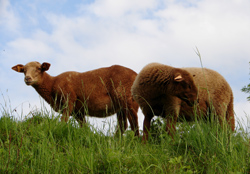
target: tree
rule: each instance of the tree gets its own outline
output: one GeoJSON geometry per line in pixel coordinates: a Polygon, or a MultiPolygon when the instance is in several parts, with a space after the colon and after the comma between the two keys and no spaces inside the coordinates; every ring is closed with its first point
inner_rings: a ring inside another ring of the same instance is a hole
{"type": "MultiPolygon", "coordinates": [[[[243,91],[241,92],[250,93],[250,83],[246,86],[244,86],[241,90],[243,91]]],[[[250,96],[249,97],[248,95],[247,100],[250,101],[250,96]]],[[[249,63],[250,65],[250,62],[249,63]]]]}

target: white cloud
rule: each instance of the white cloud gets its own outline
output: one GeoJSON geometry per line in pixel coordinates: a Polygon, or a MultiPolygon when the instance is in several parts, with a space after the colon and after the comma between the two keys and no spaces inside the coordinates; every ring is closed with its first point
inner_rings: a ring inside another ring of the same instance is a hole
{"type": "Polygon", "coordinates": [[[18,32],[19,26],[19,24],[20,26],[18,17],[15,14],[10,4],[9,0],[1,0],[0,3],[0,24],[1,28],[7,30],[5,31],[9,31],[5,33],[8,34],[13,33],[17,34],[18,32]]]}
{"type": "Polygon", "coordinates": [[[36,57],[42,57],[45,55],[47,56],[50,52],[51,54],[51,48],[45,43],[41,41],[32,39],[27,39],[21,38],[9,43],[9,47],[15,48],[15,50],[12,50],[17,54],[11,54],[16,56],[16,59],[18,59],[22,61],[31,61],[36,57]],[[27,57],[22,57],[25,55],[27,57]]]}
{"type": "Polygon", "coordinates": [[[136,0],[132,1],[122,0],[117,1],[111,0],[96,0],[88,9],[89,11],[99,17],[107,17],[113,19],[118,19],[125,16],[130,14],[131,13],[136,14],[134,13],[138,13],[142,14],[148,10],[148,9],[152,9],[156,7],[157,5],[157,1],[151,0],[143,1],[145,0],[136,0]]]}
{"type": "MultiPolygon", "coordinates": [[[[200,62],[193,49],[197,46],[201,52],[203,61],[206,66],[218,68],[222,65],[232,67],[236,65],[232,61],[236,57],[240,57],[240,63],[247,61],[248,57],[243,55],[250,54],[248,47],[250,40],[245,38],[250,37],[248,30],[250,23],[248,19],[249,12],[244,10],[239,13],[233,9],[238,3],[234,2],[229,3],[213,1],[199,1],[196,6],[187,7],[180,3],[173,3],[173,1],[160,10],[156,8],[157,4],[155,1],[148,1],[148,3],[121,1],[119,5],[112,1],[98,1],[88,6],[88,10],[93,14],[97,14],[96,8],[98,12],[99,21],[89,15],[76,17],[70,17],[52,14],[48,14],[47,18],[52,26],[52,32],[47,36],[47,40],[41,38],[30,38],[37,40],[41,39],[51,48],[57,53],[58,58],[54,57],[57,61],[64,59],[79,60],[93,62],[98,64],[115,62],[122,63],[131,59],[130,64],[133,69],[140,61],[142,65],[151,61],[160,61],[167,64],[186,66],[199,66],[200,62]],[[143,15],[146,10],[151,11],[153,18],[144,18],[143,15]],[[225,63],[225,56],[227,60],[225,63]]],[[[245,5],[238,4],[240,10],[245,5]]]]}
{"type": "MultiPolygon", "coordinates": [[[[250,2],[245,0],[243,4],[236,1],[211,1],[206,0],[198,2],[197,6],[185,7],[178,4],[172,4],[157,13],[157,15],[163,19],[165,19],[164,28],[172,34],[176,43],[175,47],[179,46],[181,50],[189,45],[196,45],[206,57],[204,57],[205,63],[211,66],[215,62],[220,65],[224,62],[225,58],[221,56],[228,55],[227,59],[235,59],[236,54],[240,57],[239,53],[245,53],[250,54],[248,47],[250,40],[245,38],[250,38],[250,33],[247,31],[250,26],[250,20],[249,22],[250,12],[246,8],[246,6],[250,6],[250,2]]],[[[242,57],[240,58],[246,61],[247,57],[242,57]]],[[[227,61],[228,65],[231,66],[230,61],[227,61]]],[[[170,35],[166,35],[166,40],[170,35]]]]}

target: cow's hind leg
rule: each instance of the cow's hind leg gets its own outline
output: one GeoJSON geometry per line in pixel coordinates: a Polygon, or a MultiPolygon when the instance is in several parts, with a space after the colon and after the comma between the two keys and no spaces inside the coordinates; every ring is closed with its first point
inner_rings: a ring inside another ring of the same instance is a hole
{"type": "Polygon", "coordinates": [[[81,114],[77,114],[75,117],[75,118],[77,121],[80,127],[83,127],[84,124],[85,126],[86,122],[85,115],[81,114]]]}
{"type": "Polygon", "coordinates": [[[121,136],[127,128],[128,126],[126,111],[127,110],[123,110],[122,108],[122,110],[117,112],[117,118],[118,122],[117,129],[115,134],[117,135],[120,130],[121,136]]]}
{"type": "Polygon", "coordinates": [[[130,109],[127,114],[127,117],[129,121],[131,128],[134,132],[135,137],[136,136],[139,136],[139,131],[138,118],[137,113],[134,109],[130,109]]]}

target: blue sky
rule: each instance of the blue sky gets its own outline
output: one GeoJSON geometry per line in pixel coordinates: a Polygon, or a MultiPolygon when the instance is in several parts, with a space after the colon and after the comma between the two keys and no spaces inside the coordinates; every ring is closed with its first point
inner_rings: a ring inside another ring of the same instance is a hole
{"type": "MultiPolygon", "coordinates": [[[[246,101],[247,95],[239,90],[249,83],[250,39],[250,10],[250,1],[246,0],[155,0],[100,0],[82,1],[56,0],[52,1],[46,0],[36,0],[32,1],[24,0],[0,0],[0,90],[2,94],[0,100],[1,106],[6,104],[5,98],[9,98],[11,107],[18,111],[13,113],[16,117],[23,117],[32,110],[41,108],[41,99],[32,87],[27,87],[23,81],[23,75],[12,71],[11,67],[19,63],[25,64],[31,61],[48,62],[52,64],[48,73],[55,75],[72,70],[82,72],[114,64],[126,66],[138,72],[148,63],[157,62],[177,67],[200,67],[201,63],[195,52],[196,46],[201,53],[203,66],[217,71],[223,75],[232,87],[235,99],[235,110],[237,118],[246,120],[250,113],[250,103],[246,101]]],[[[144,116],[140,114],[141,123],[144,116]]],[[[98,118],[96,122],[101,122],[98,118]]]]}

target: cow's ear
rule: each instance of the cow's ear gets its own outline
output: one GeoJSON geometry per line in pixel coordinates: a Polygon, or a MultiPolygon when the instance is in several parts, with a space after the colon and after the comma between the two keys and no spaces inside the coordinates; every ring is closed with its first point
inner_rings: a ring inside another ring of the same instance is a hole
{"type": "Polygon", "coordinates": [[[183,81],[184,80],[181,74],[179,74],[174,77],[174,81],[179,82],[183,81]]]}
{"type": "Polygon", "coordinates": [[[24,71],[24,65],[20,64],[17,65],[12,67],[13,70],[18,72],[23,73],[24,71]]]}
{"type": "Polygon", "coordinates": [[[42,62],[41,69],[42,71],[46,71],[50,68],[50,64],[46,62],[44,62],[43,64],[42,62]]]}

